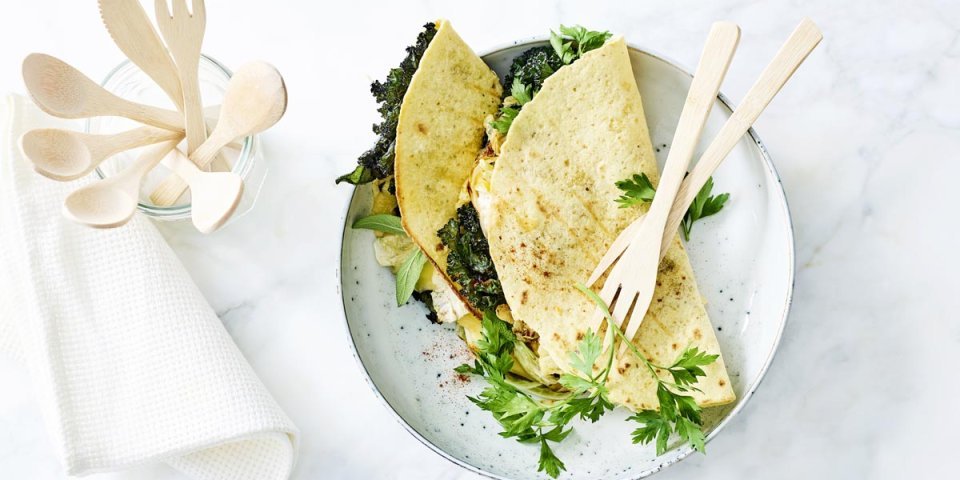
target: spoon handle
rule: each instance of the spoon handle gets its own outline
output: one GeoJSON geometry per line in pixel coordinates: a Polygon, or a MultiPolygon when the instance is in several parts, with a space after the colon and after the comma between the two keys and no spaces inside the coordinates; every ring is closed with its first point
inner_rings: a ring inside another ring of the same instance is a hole
{"type": "Polygon", "coordinates": [[[173,131],[183,131],[185,124],[183,116],[178,112],[163,109],[134,102],[114,96],[117,110],[114,114],[120,116],[148,125],[173,131]]]}
{"type": "MultiPolygon", "coordinates": [[[[214,159],[218,157],[220,150],[235,139],[221,133],[224,129],[218,129],[189,157],[193,165],[200,169],[206,169],[214,159]]],[[[188,179],[183,178],[169,177],[152,192],[150,198],[155,205],[162,206],[169,206],[174,204],[185,191],[189,183],[188,179]]]]}
{"type": "Polygon", "coordinates": [[[186,156],[179,152],[175,152],[162,158],[162,164],[176,174],[181,179],[189,184],[192,183],[195,177],[203,173],[199,168],[190,161],[186,156]]]}
{"type": "Polygon", "coordinates": [[[194,63],[193,65],[180,70],[181,74],[184,96],[185,125],[186,129],[188,149],[188,154],[192,154],[199,146],[203,144],[207,137],[206,122],[204,116],[200,92],[198,73],[199,63],[194,63]]]}
{"type": "Polygon", "coordinates": [[[105,158],[124,151],[143,146],[181,138],[183,136],[183,132],[172,131],[150,127],[141,127],[109,136],[109,141],[102,142],[102,146],[97,147],[104,149],[97,155],[105,158]]]}
{"type": "Polygon", "coordinates": [[[225,129],[214,130],[211,136],[190,155],[190,159],[201,169],[205,169],[225,146],[234,141],[237,138],[231,133],[224,134],[225,129]]]}
{"type": "Polygon", "coordinates": [[[175,149],[182,139],[184,135],[177,135],[174,139],[161,143],[156,144],[143,152],[128,169],[121,173],[120,175],[128,176],[137,188],[144,177],[152,170],[174,149],[175,149]]]}

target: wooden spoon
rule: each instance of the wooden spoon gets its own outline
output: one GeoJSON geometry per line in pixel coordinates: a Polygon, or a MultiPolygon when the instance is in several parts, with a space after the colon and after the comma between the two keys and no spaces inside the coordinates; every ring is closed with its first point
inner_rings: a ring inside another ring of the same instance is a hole
{"type": "Polygon", "coordinates": [[[196,165],[180,152],[175,150],[173,154],[164,158],[163,164],[176,173],[178,177],[169,178],[183,178],[189,186],[192,198],[191,207],[192,223],[202,233],[210,233],[221,227],[235,211],[241,198],[243,190],[243,183],[239,175],[231,172],[208,172],[200,170],[196,165]]]}
{"type": "Polygon", "coordinates": [[[36,104],[47,113],[62,118],[73,119],[102,116],[120,116],[146,124],[170,130],[184,130],[184,121],[182,115],[177,112],[140,104],[123,99],[107,91],[71,66],[56,58],[48,55],[35,53],[27,56],[23,63],[22,70],[26,86],[36,104]]]}
{"type": "Polygon", "coordinates": [[[180,138],[155,145],[145,150],[128,168],[117,174],[100,181],[94,182],[73,192],[65,199],[63,212],[66,217],[76,222],[97,228],[114,228],[126,224],[132,217],[137,207],[141,182],[146,175],[150,171],[167,155],[176,147],[181,139],[180,138]]]}
{"type": "Polygon", "coordinates": [[[21,148],[26,157],[33,163],[35,170],[43,175],[56,180],[65,181],[73,180],[84,176],[96,168],[105,159],[120,152],[143,146],[180,138],[184,133],[150,127],[142,127],[121,133],[106,135],[89,134],[59,129],[37,129],[26,132],[20,139],[21,148]]]}
{"type": "MultiPolygon", "coordinates": [[[[274,125],[285,113],[287,102],[287,93],[283,78],[273,66],[264,62],[252,62],[241,67],[231,79],[227,88],[216,127],[210,136],[189,158],[200,168],[206,168],[222,148],[238,138],[256,134],[274,125]]],[[[169,177],[151,195],[151,201],[158,206],[169,206],[176,202],[185,189],[183,182],[175,177],[169,177]]]]}

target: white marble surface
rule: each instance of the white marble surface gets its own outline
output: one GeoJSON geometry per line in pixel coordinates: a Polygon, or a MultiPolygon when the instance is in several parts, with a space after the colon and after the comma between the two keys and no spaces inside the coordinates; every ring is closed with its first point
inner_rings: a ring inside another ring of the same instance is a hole
{"type": "MultiPolygon", "coordinates": [[[[273,61],[285,75],[292,97],[287,117],[264,137],[271,170],[257,210],[222,232],[204,239],[179,223],[160,226],[258,373],[304,433],[296,479],[475,479],[432,453],[406,433],[377,401],[350,355],[336,282],[339,231],[350,188],[333,186],[334,175],[347,171],[373,138],[368,128],[377,115],[366,85],[396,63],[422,23],[439,16],[450,18],[463,37],[479,52],[520,37],[539,35],[563,21],[624,33],[629,40],[692,66],[711,20],[730,19],[743,26],[742,43],[723,90],[736,102],[801,16],[810,15],[824,29],[825,41],[756,126],[783,176],[796,227],[798,273],[793,309],[779,354],[759,391],[741,415],[709,446],[709,456],[694,456],[658,475],[658,479],[710,478],[924,478],[956,468],[955,437],[960,421],[952,404],[960,392],[954,369],[960,357],[960,293],[957,212],[950,195],[960,174],[960,92],[960,4],[953,0],[634,2],[413,2],[208,0],[209,27],[205,51],[233,67],[251,58],[273,61]]],[[[31,50],[58,55],[98,78],[121,60],[101,24],[94,1],[38,0],[5,5],[0,24],[0,91],[23,91],[18,62],[31,50]]],[[[63,476],[30,395],[29,379],[5,358],[0,361],[0,471],[3,478],[57,479],[63,476]]],[[[180,479],[163,466],[92,478],[180,479]]]]}

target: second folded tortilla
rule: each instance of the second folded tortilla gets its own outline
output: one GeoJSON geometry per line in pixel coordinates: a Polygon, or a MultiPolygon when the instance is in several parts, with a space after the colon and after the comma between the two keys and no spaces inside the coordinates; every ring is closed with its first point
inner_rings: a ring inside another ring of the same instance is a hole
{"type": "MultiPolygon", "coordinates": [[[[545,80],[542,90],[522,110],[514,121],[494,167],[489,191],[490,211],[483,224],[492,257],[512,313],[540,335],[541,367],[557,373],[570,371],[569,358],[588,329],[596,332],[600,325],[590,323],[596,306],[574,286],[586,280],[618,233],[646,209],[646,205],[622,209],[615,199],[621,194],[614,183],[637,173],[645,173],[656,183],[658,173],[642,106],[625,41],[616,38],[545,80]]],[[[634,342],[655,364],[670,364],[686,347],[695,346],[713,355],[721,352],[683,246],[676,238],[662,263],[654,299],[634,342]]],[[[657,409],[656,384],[649,371],[630,353],[622,356],[607,381],[611,400],[634,410],[657,409]]],[[[722,357],[704,369],[707,375],[696,385],[703,391],[693,395],[702,407],[732,402],[735,398],[722,357]]]]}

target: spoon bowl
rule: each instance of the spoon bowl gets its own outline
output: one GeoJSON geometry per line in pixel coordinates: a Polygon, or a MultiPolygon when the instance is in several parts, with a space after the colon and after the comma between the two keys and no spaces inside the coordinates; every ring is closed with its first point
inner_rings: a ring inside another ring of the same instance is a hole
{"type": "Polygon", "coordinates": [[[208,172],[201,170],[187,157],[178,151],[174,151],[173,154],[164,158],[163,164],[189,185],[192,198],[191,217],[194,225],[201,233],[208,234],[222,227],[233,214],[239,205],[243,192],[244,186],[242,178],[233,172],[208,172]]]}
{"type": "Polygon", "coordinates": [[[192,218],[194,226],[202,233],[208,234],[222,227],[235,211],[242,196],[244,186],[241,178],[237,175],[230,172],[206,172],[202,175],[198,175],[191,184],[192,202],[192,218]]]}
{"type": "Polygon", "coordinates": [[[174,139],[148,148],[125,170],[103,180],[91,183],[73,192],[65,199],[63,212],[66,217],[76,222],[97,228],[112,228],[120,226],[129,221],[137,209],[140,185],[145,175],[176,147],[183,135],[174,139]]]}
{"type": "Polygon", "coordinates": [[[133,197],[121,187],[116,185],[105,185],[98,188],[97,184],[106,182],[98,182],[73,192],[64,201],[64,215],[71,220],[97,228],[112,228],[120,226],[128,222],[136,210],[137,204],[137,198],[133,197]]]}
{"type": "Polygon", "coordinates": [[[285,113],[287,105],[287,93],[284,79],[275,67],[265,62],[258,61],[246,64],[239,68],[231,80],[225,93],[217,125],[210,137],[190,158],[201,168],[205,168],[220,149],[237,138],[259,133],[273,126],[285,113]]]}
{"type": "Polygon", "coordinates": [[[48,55],[36,53],[26,57],[22,66],[23,78],[35,103],[47,113],[64,118],[76,119],[84,117],[88,102],[89,92],[95,92],[99,87],[90,79],[72,67],[56,58],[48,55]]]}
{"type": "Polygon", "coordinates": [[[21,138],[21,147],[26,157],[32,160],[35,170],[39,173],[51,179],[63,181],[74,179],[93,169],[94,162],[93,155],[84,139],[78,133],[59,129],[37,129],[26,132],[21,138]]]}

